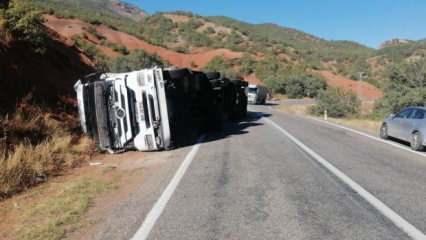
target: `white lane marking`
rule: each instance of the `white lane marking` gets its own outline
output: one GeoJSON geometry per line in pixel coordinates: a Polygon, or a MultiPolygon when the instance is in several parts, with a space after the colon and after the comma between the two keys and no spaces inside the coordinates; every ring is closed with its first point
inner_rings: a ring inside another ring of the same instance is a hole
{"type": "Polygon", "coordinates": [[[338,128],[355,133],[362,136],[381,142],[398,148],[418,155],[424,157],[426,157],[426,154],[421,152],[415,151],[407,147],[405,147],[397,143],[382,139],[366,133],[347,127],[343,126],[339,124],[333,123],[319,119],[318,119],[311,117],[306,117],[309,119],[325,124],[338,128]]]}
{"type": "Polygon", "coordinates": [[[191,150],[186,156],[184,160],[176,172],[174,176],[162,194],[148,214],[140,227],[131,239],[132,240],[143,240],[147,239],[152,229],[164,210],[168,202],[175,191],[180,182],[188,168],[191,163],[196,155],[205,136],[203,135],[198,139],[197,144],[193,146],[191,150]]]}
{"type": "Polygon", "coordinates": [[[426,235],[419,230],[414,226],[406,220],[400,216],[390,208],[354,181],[318,154],[304,144],[281,127],[278,124],[267,118],[262,119],[280,131],[293,142],[304,151],[308,154],[319,163],[343,182],[356,192],[376,209],[383,215],[391,221],[400,229],[413,239],[416,240],[426,240],[426,235]]]}

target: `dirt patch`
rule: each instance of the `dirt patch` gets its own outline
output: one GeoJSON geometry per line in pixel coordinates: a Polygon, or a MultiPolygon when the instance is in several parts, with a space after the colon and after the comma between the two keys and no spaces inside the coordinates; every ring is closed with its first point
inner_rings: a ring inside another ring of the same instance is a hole
{"type": "Polygon", "coordinates": [[[362,100],[375,100],[380,99],[383,95],[382,91],[376,87],[366,82],[361,82],[355,81],[345,77],[331,73],[333,72],[322,70],[324,71],[314,71],[319,74],[326,79],[328,85],[346,90],[347,91],[351,91],[359,95],[362,100]]]}
{"type": "Polygon", "coordinates": [[[2,105],[0,112],[5,112],[13,109],[18,101],[31,92],[34,100],[39,100],[54,106],[57,103],[60,96],[69,96],[74,95],[73,86],[77,79],[86,74],[94,71],[93,64],[88,58],[64,38],[52,31],[47,31],[50,37],[45,43],[47,51],[43,54],[38,54],[31,50],[31,46],[22,42],[10,42],[6,45],[0,42],[0,84],[2,88],[0,95],[0,101],[2,105]]]}

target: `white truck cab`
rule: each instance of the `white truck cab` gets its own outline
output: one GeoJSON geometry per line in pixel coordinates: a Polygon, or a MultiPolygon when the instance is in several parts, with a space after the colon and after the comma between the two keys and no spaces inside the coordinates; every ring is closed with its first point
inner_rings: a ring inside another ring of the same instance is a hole
{"type": "Polygon", "coordinates": [[[82,127],[83,131],[93,137],[96,141],[101,149],[111,152],[115,152],[134,148],[141,151],[151,151],[169,148],[170,142],[170,130],[163,73],[162,69],[158,68],[154,68],[124,73],[106,73],[99,75],[92,75],[90,81],[83,80],[79,80],[74,87],[77,94],[78,105],[82,127]]]}

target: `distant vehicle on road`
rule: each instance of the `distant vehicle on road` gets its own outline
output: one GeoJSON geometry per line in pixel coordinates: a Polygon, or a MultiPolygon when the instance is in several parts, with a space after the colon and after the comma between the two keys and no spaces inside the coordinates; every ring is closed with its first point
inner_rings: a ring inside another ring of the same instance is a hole
{"type": "Polygon", "coordinates": [[[250,104],[265,104],[267,99],[268,93],[268,89],[265,87],[261,85],[254,85],[250,84],[247,89],[247,93],[248,101],[250,104]]]}
{"type": "Polygon", "coordinates": [[[392,114],[384,120],[381,126],[380,131],[380,137],[387,140],[390,136],[401,140],[409,142],[412,149],[418,151],[423,150],[426,144],[425,138],[426,134],[426,107],[408,107],[396,114],[392,114]]]}

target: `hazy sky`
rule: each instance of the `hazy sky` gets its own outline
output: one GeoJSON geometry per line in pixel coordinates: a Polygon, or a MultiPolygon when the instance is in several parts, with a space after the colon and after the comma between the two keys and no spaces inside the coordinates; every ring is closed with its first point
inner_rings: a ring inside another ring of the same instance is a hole
{"type": "Polygon", "coordinates": [[[395,38],[404,38],[416,40],[426,38],[426,0],[291,0],[283,0],[279,1],[267,0],[246,1],[242,0],[126,0],[130,2],[136,4],[148,12],[184,10],[207,16],[222,15],[253,23],[263,23],[268,22],[298,29],[326,39],[341,40],[353,40],[372,47],[378,47],[383,41],[395,38]]]}

